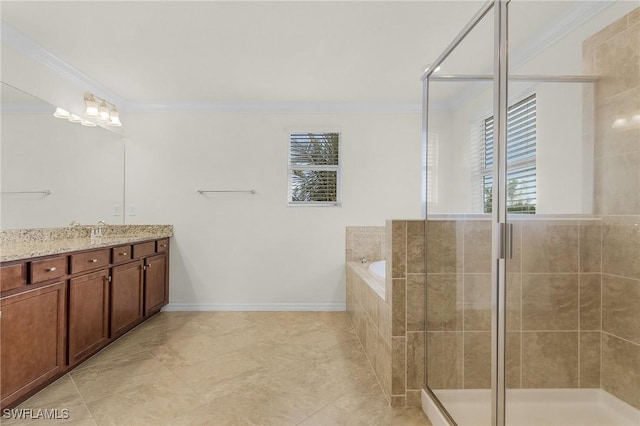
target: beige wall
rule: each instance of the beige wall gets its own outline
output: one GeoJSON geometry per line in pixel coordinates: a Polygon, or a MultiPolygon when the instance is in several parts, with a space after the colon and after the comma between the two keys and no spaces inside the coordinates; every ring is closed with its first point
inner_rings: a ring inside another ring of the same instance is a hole
{"type": "Polygon", "coordinates": [[[234,310],[284,309],[345,310],[345,226],[353,224],[382,226],[386,217],[414,217],[420,214],[420,171],[419,114],[368,114],[222,113],[195,111],[168,113],[134,113],[127,127],[126,158],[126,206],[136,209],[136,216],[127,216],[127,224],[172,223],[177,244],[172,248],[170,309],[234,310]],[[342,133],[342,207],[287,207],[287,163],[288,131],[301,130],[336,129],[342,133]],[[222,194],[198,195],[197,189],[246,189],[255,188],[256,194],[222,194]],[[387,171],[395,177],[390,181],[387,171]],[[199,269],[194,265],[208,265],[199,269]]]}
{"type": "Polygon", "coordinates": [[[602,219],[602,363],[601,379],[603,389],[640,409],[640,122],[633,123],[633,116],[640,116],[640,51],[637,44],[640,39],[640,7],[588,38],[583,45],[584,72],[601,77],[595,87],[595,211],[602,219]],[[613,127],[614,122],[621,119],[627,120],[627,126],[613,127]]]}

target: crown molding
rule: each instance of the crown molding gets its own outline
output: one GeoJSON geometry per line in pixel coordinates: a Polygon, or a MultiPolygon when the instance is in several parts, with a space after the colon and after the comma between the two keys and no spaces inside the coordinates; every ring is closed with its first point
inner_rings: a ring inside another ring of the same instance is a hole
{"type": "MultiPolygon", "coordinates": [[[[510,69],[517,69],[542,52],[560,40],[565,36],[590,19],[614,4],[612,1],[600,1],[577,2],[570,7],[565,13],[561,15],[533,37],[516,51],[509,56],[510,69]]],[[[487,87],[474,86],[463,90],[450,101],[443,103],[447,109],[452,109],[457,108],[483,91],[487,89],[487,87]]],[[[491,74],[492,70],[485,70],[485,74],[491,74]]]]}
{"type": "Polygon", "coordinates": [[[13,26],[0,19],[1,35],[2,43],[7,45],[35,61],[45,65],[49,67],[59,75],[69,80],[87,91],[118,105],[123,105],[126,103],[125,99],[110,89],[57,56],[19,31],[13,26]]]}
{"type": "Polygon", "coordinates": [[[158,103],[129,102],[121,110],[127,113],[172,112],[184,111],[189,112],[236,113],[271,113],[302,114],[417,114],[421,112],[421,104],[412,102],[363,103],[345,102],[266,102],[262,103],[242,102],[192,102],[158,103]]]}
{"type": "Polygon", "coordinates": [[[591,18],[614,4],[612,1],[591,1],[587,2],[576,2],[563,14],[546,27],[528,42],[511,55],[509,61],[514,69],[523,65],[528,61],[561,39],[591,18]]]}

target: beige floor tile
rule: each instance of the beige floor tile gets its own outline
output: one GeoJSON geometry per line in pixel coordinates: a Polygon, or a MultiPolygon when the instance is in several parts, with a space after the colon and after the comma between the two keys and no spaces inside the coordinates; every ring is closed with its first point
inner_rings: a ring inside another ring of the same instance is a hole
{"type": "Polygon", "coordinates": [[[232,353],[198,363],[194,365],[172,368],[172,371],[179,380],[190,388],[209,399],[208,395],[215,390],[216,385],[235,379],[262,373],[263,375],[268,373],[268,369],[258,363],[236,353],[232,353]]]}
{"type": "Polygon", "coordinates": [[[138,353],[144,352],[147,350],[141,346],[133,339],[127,338],[124,335],[123,337],[114,342],[96,354],[85,361],[73,369],[77,371],[97,366],[103,364],[118,364],[122,359],[138,353]]]}
{"type": "MultiPolygon", "coordinates": [[[[156,315],[21,405],[30,408],[69,408],[71,416],[63,424],[100,426],[191,425],[429,425],[428,421],[419,409],[390,408],[345,312],[315,312],[175,312],[156,315]]],[[[28,423],[3,420],[3,425],[11,426],[28,423]]],[[[31,426],[49,423],[37,420],[31,426]]]]}
{"type": "Polygon", "coordinates": [[[189,388],[181,384],[175,377],[163,376],[163,377],[140,382],[137,386],[133,386],[92,402],[87,402],[87,406],[98,425],[157,425],[172,424],[174,418],[180,414],[194,409],[203,404],[203,399],[189,388]]]}
{"type": "Polygon", "coordinates": [[[75,383],[85,403],[136,387],[152,379],[167,376],[173,377],[170,370],[165,367],[147,352],[142,352],[111,362],[97,365],[93,367],[69,373],[75,383]]]}
{"type": "Polygon", "coordinates": [[[72,406],[82,405],[83,401],[75,385],[68,374],[66,374],[21,404],[18,408],[64,408],[72,406]]]}
{"type": "Polygon", "coordinates": [[[338,426],[342,425],[349,426],[353,425],[372,426],[400,425],[405,426],[431,425],[429,421],[420,408],[391,408],[356,411],[348,411],[333,405],[329,405],[303,421],[299,426],[338,426]]]}

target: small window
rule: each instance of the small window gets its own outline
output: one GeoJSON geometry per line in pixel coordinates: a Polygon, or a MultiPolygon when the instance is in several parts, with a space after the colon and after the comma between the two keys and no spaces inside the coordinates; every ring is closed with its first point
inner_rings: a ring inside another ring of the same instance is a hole
{"type": "Polygon", "coordinates": [[[326,206],[340,206],[340,183],[341,179],[340,160],[340,133],[291,133],[289,147],[289,192],[288,201],[289,205],[326,206]]]}
{"type": "MultiPolygon", "coordinates": [[[[534,214],[536,210],[537,194],[536,171],[536,98],[534,94],[510,107],[507,114],[507,211],[515,213],[525,213],[534,214]]],[[[484,120],[484,128],[482,170],[483,212],[489,214],[492,210],[492,198],[493,176],[492,172],[494,157],[494,120],[492,116],[484,120]]]]}

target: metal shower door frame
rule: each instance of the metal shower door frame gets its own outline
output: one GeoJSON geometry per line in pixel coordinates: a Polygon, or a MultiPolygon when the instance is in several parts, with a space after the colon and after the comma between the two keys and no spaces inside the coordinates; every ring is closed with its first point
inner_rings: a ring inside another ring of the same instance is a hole
{"type": "MultiPolygon", "coordinates": [[[[550,83],[593,83],[599,79],[595,76],[583,75],[508,75],[508,7],[510,0],[488,0],[429,68],[422,75],[423,86],[422,101],[422,143],[427,149],[424,154],[427,159],[428,142],[429,85],[430,81],[441,82],[474,81],[493,81],[494,89],[493,101],[494,133],[494,153],[493,180],[494,184],[492,202],[492,279],[491,297],[492,317],[491,398],[492,426],[505,426],[506,422],[506,289],[507,279],[506,275],[507,259],[511,257],[511,226],[508,222],[507,197],[507,134],[508,82],[515,81],[550,83]],[[435,75],[436,70],[475,27],[493,8],[494,15],[494,75],[435,75]]],[[[455,421],[427,384],[425,367],[424,389],[439,410],[452,426],[457,426],[455,421]]],[[[428,253],[426,247],[427,230],[425,217],[425,266],[428,253]]],[[[428,357],[427,339],[425,337],[425,353],[428,357]]]]}

